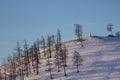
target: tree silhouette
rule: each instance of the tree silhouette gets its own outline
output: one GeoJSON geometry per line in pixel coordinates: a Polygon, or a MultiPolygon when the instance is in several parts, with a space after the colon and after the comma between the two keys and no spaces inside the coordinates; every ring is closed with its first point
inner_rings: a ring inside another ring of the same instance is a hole
{"type": "Polygon", "coordinates": [[[113,30],[113,24],[112,23],[108,23],[107,26],[107,31],[112,33],[110,34],[113,35],[112,28],[113,30]]]}
{"type": "Polygon", "coordinates": [[[77,72],[79,72],[78,66],[79,68],[80,64],[81,66],[82,64],[83,59],[82,59],[80,54],[78,52],[74,52],[73,59],[73,63],[77,68],[77,72]]]}
{"type": "Polygon", "coordinates": [[[119,37],[120,37],[120,31],[118,31],[117,33],[116,31],[116,36],[119,37]]]}
{"type": "Polygon", "coordinates": [[[82,25],[78,24],[74,24],[75,28],[75,35],[76,35],[78,40],[82,39],[82,32],[83,34],[82,29],[82,25]]]}
{"type": "Polygon", "coordinates": [[[30,71],[30,67],[29,54],[29,50],[28,45],[26,40],[24,40],[24,63],[25,67],[24,65],[25,69],[27,78],[28,76],[30,71]]]}

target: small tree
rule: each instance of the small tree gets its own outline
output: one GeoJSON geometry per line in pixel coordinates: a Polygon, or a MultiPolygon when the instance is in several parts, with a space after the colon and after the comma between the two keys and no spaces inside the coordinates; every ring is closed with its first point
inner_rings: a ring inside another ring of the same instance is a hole
{"type": "Polygon", "coordinates": [[[58,68],[58,72],[60,72],[60,58],[61,58],[59,50],[59,47],[56,43],[55,48],[55,52],[56,50],[55,55],[55,64],[58,68]]]}
{"type": "Polygon", "coordinates": [[[39,58],[41,58],[39,56],[37,47],[36,43],[34,43],[33,50],[34,55],[35,65],[36,74],[38,75],[39,73],[39,66],[40,62],[39,58]]]}
{"type": "Polygon", "coordinates": [[[62,41],[61,36],[61,32],[58,28],[57,35],[57,39],[56,43],[60,48],[61,46],[62,41]]]}
{"type": "Polygon", "coordinates": [[[74,24],[75,28],[75,35],[76,35],[78,40],[82,39],[82,32],[83,34],[82,29],[82,25],[78,24],[74,24]]]}
{"type": "Polygon", "coordinates": [[[51,51],[52,41],[51,36],[48,36],[47,41],[48,52],[47,57],[49,56],[51,59],[52,55],[51,56],[52,49],[51,51]]]}
{"type": "Polygon", "coordinates": [[[11,55],[10,54],[7,58],[7,63],[8,61],[7,65],[10,67],[8,67],[9,77],[10,80],[14,80],[14,79],[13,76],[14,78],[13,73],[14,75],[13,71],[13,67],[14,63],[13,65],[13,59],[11,55]]]}
{"type": "Polygon", "coordinates": [[[61,57],[62,65],[64,69],[64,76],[67,76],[66,72],[66,68],[65,68],[67,65],[67,60],[66,62],[67,58],[67,49],[65,45],[64,45],[60,51],[61,53],[61,57]]]}
{"type": "Polygon", "coordinates": [[[25,64],[24,68],[25,66],[26,76],[28,77],[30,70],[30,65],[29,56],[29,52],[28,45],[26,40],[24,40],[25,44],[24,42],[24,66],[25,64]]]}
{"type": "Polygon", "coordinates": [[[120,31],[118,32],[116,32],[116,36],[119,37],[120,37],[120,31]]]}
{"type": "Polygon", "coordinates": [[[2,58],[3,62],[1,63],[3,64],[2,67],[2,78],[3,80],[7,80],[7,62],[5,58],[2,58]]]}
{"type": "Polygon", "coordinates": [[[73,63],[77,68],[77,72],[79,72],[79,71],[78,67],[83,64],[82,63],[83,60],[81,56],[78,52],[75,52],[73,56],[73,63]]]}
{"type": "Polygon", "coordinates": [[[74,24],[75,28],[75,35],[77,36],[77,40],[81,42],[81,47],[83,47],[82,38],[82,33],[83,33],[82,29],[82,25],[78,24],[74,24]]]}
{"type": "Polygon", "coordinates": [[[107,31],[111,33],[110,35],[113,35],[112,28],[113,30],[113,24],[109,23],[108,25],[107,23],[107,31]]]}
{"type": "MultiPolygon", "coordinates": [[[[51,65],[53,65],[49,62],[52,62],[50,60],[50,56],[48,54],[47,57],[46,62],[47,62],[46,66],[48,66],[47,71],[49,71],[51,79],[53,79],[52,74],[51,65]]],[[[50,52],[49,48],[47,51],[47,54],[51,53],[50,52]]]]}
{"type": "Polygon", "coordinates": [[[46,55],[46,50],[45,52],[46,46],[46,45],[44,37],[42,36],[41,40],[40,41],[40,46],[44,51],[44,58],[46,55]]]}
{"type": "Polygon", "coordinates": [[[21,50],[19,42],[17,40],[17,46],[15,50],[16,52],[17,57],[16,58],[16,63],[17,63],[16,67],[18,67],[17,73],[20,77],[21,80],[24,80],[23,70],[22,63],[24,62],[21,61],[22,55],[22,50],[21,50]]]}

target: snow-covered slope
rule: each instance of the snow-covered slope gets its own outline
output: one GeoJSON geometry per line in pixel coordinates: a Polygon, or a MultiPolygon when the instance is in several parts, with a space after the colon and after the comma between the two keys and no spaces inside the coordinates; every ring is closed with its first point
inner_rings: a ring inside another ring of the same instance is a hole
{"type": "MultiPolygon", "coordinates": [[[[57,72],[57,68],[54,67],[52,70],[52,72],[53,80],[120,80],[120,39],[116,37],[89,37],[85,39],[87,40],[83,42],[84,46],[85,47],[81,47],[81,43],[79,42],[71,41],[73,42],[66,43],[66,45],[68,49],[68,57],[67,61],[68,67],[66,67],[67,77],[65,77],[63,73],[63,69],[61,69],[61,72],[57,72]],[[83,59],[83,63],[82,64],[79,68],[80,72],[78,73],[76,73],[76,68],[77,67],[73,66],[72,59],[73,54],[75,51],[79,52],[81,55],[83,59]]],[[[45,67],[42,67],[40,70],[40,74],[38,75],[32,75],[26,78],[25,80],[50,80],[50,77],[49,72],[46,72],[44,71],[45,67]]]]}
{"type": "MultiPolygon", "coordinates": [[[[59,69],[62,71],[58,72],[57,71],[57,66],[56,68],[53,64],[52,69],[52,74],[53,80],[120,80],[120,38],[114,37],[99,37],[93,36],[95,37],[87,37],[85,41],[84,40],[83,45],[85,46],[81,47],[81,42],[72,41],[67,43],[63,43],[67,46],[68,52],[67,66],[66,69],[67,76],[65,78],[63,68],[59,69]],[[76,71],[76,66],[73,65],[73,63],[72,58],[75,51],[79,52],[83,59],[82,65],[80,66],[79,67],[80,72],[78,74],[76,71]]],[[[40,71],[39,75],[36,75],[31,68],[31,75],[30,73],[29,77],[25,77],[25,80],[51,80],[49,72],[45,71],[47,67],[44,65],[46,65],[46,61],[43,57],[40,67],[39,71],[40,71]]],[[[49,59],[53,62],[54,62],[54,58],[49,59]]],[[[53,51],[53,55],[54,57],[54,53],[53,51]]],[[[18,78],[17,80],[19,80],[18,78]]]]}

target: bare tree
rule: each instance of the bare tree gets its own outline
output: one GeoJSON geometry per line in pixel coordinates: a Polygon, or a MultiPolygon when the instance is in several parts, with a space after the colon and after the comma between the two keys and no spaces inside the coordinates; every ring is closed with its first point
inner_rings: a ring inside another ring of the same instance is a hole
{"type": "Polygon", "coordinates": [[[53,46],[55,43],[55,35],[51,35],[52,43],[53,46]]]}
{"type": "Polygon", "coordinates": [[[3,63],[2,67],[3,71],[2,69],[2,79],[7,80],[7,62],[5,58],[2,58],[3,62],[2,65],[3,63]]]}
{"type": "Polygon", "coordinates": [[[64,76],[67,76],[66,72],[66,68],[65,68],[67,65],[66,61],[67,59],[67,49],[65,45],[61,48],[60,52],[61,54],[61,63],[64,69],[64,76]]]}
{"type": "Polygon", "coordinates": [[[65,68],[67,65],[67,49],[65,45],[62,46],[64,47],[60,47],[57,45],[55,45],[56,50],[55,59],[55,64],[58,68],[58,72],[60,72],[60,66],[63,66],[64,70],[64,76],[68,76],[66,74],[66,68],[65,68]]]}
{"type": "MultiPolygon", "coordinates": [[[[17,75],[16,74],[16,55],[14,53],[13,55],[12,58],[13,56],[12,61],[12,70],[13,80],[16,80],[17,75]]],[[[23,75],[23,77],[24,77],[24,76],[23,75]]]]}
{"type": "Polygon", "coordinates": [[[76,35],[78,40],[82,39],[82,32],[83,34],[82,29],[82,25],[78,24],[74,24],[75,28],[75,35],[76,35]]]}
{"type": "Polygon", "coordinates": [[[58,28],[57,35],[57,39],[56,43],[60,48],[61,46],[62,41],[61,36],[61,32],[58,28]]]}
{"type": "Polygon", "coordinates": [[[55,64],[58,68],[58,72],[60,72],[60,58],[61,58],[59,50],[59,47],[56,43],[55,48],[55,52],[56,50],[55,55],[55,64]]]}
{"type": "Polygon", "coordinates": [[[29,47],[30,55],[30,59],[31,65],[33,68],[34,70],[34,57],[35,59],[34,54],[34,45],[32,45],[30,49],[29,47]]]}
{"type": "Polygon", "coordinates": [[[120,31],[118,31],[117,33],[116,31],[116,36],[119,37],[120,37],[120,31]]]}
{"type": "Polygon", "coordinates": [[[63,55],[62,53],[63,59],[62,59],[64,63],[65,68],[67,66],[67,62],[68,54],[67,56],[68,51],[65,45],[63,45],[62,49],[63,51],[63,55]]]}
{"type": "Polygon", "coordinates": [[[52,45],[52,41],[51,36],[48,36],[47,41],[48,52],[47,57],[50,56],[48,57],[52,58],[51,51],[52,53],[51,47],[52,45]]]}
{"type": "Polygon", "coordinates": [[[83,33],[82,29],[82,25],[78,24],[74,24],[75,28],[75,35],[77,36],[77,40],[80,41],[81,41],[81,47],[83,47],[82,38],[82,33],[83,33]]]}
{"type": "Polygon", "coordinates": [[[28,78],[28,76],[30,71],[30,67],[29,54],[29,50],[28,45],[26,40],[24,40],[24,63],[25,67],[24,65],[25,71],[25,73],[28,78]]]}
{"type": "Polygon", "coordinates": [[[15,65],[14,56],[9,55],[7,59],[8,63],[7,65],[10,67],[8,67],[9,69],[9,76],[10,80],[16,80],[16,76],[15,72],[16,74],[16,69],[15,65]]]}
{"type": "Polygon", "coordinates": [[[20,47],[18,40],[17,42],[17,46],[15,50],[16,52],[17,58],[16,56],[17,60],[16,58],[16,65],[17,63],[16,67],[18,68],[16,75],[17,73],[19,75],[21,80],[24,80],[23,69],[22,64],[23,66],[22,62],[23,63],[21,59],[22,57],[22,51],[20,47]]]}
{"type": "MultiPolygon", "coordinates": [[[[53,79],[51,67],[52,64],[50,63],[51,61],[50,62],[50,57],[51,56],[47,55],[47,60],[46,58],[47,63],[46,66],[48,66],[47,72],[48,70],[50,74],[50,78],[53,79]]],[[[47,50],[47,54],[49,54],[49,50],[47,50]]]]}
{"type": "Polygon", "coordinates": [[[46,50],[45,52],[46,46],[46,45],[44,37],[42,36],[40,43],[41,47],[44,51],[44,58],[46,55],[46,50]]]}
{"type": "Polygon", "coordinates": [[[108,23],[107,26],[107,31],[112,33],[109,35],[113,35],[112,28],[113,30],[113,24],[112,23],[108,23]]]}
{"type": "Polygon", "coordinates": [[[49,62],[51,62],[50,59],[52,56],[51,52],[52,52],[51,48],[52,44],[52,40],[51,36],[48,36],[47,39],[47,61],[46,59],[47,63],[46,65],[48,66],[48,70],[46,71],[49,71],[51,79],[53,79],[52,74],[51,65],[53,65],[49,62]]]}
{"type": "Polygon", "coordinates": [[[77,68],[77,72],[79,72],[78,66],[82,65],[82,63],[83,59],[82,59],[80,54],[77,52],[75,52],[73,56],[73,63],[77,68]]]}
{"type": "Polygon", "coordinates": [[[34,57],[35,63],[36,64],[34,64],[37,76],[39,73],[39,66],[40,62],[39,57],[40,59],[38,52],[37,46],[35,42],[33,48],[34,57]]]}
{"type": "Polygon", "coordinates": [[[12,61],[12,56],[10,54],[7,58],[7,60],[8,64],[6,64],[10,67],[8,67],[9,79],[12,80],[13,80],[13,75],[12,66],[13,68],[12,61]]]}
{"type": "Polygon", "coordinates": [[[62,46],[61,48],[62,43],[61,34],[60,30],[58,28],[57,34],[57,38],[55,44],[55,64],[58,68],[58,72],[60,72],[60,67],[62,64],[62,51],[61,53],[62,49],[62,46]]]}
{"type": "Polygon", "coordinates": [[[8,65],[4,64],[4,80],[7,80],[7,66],[8,65]]]}

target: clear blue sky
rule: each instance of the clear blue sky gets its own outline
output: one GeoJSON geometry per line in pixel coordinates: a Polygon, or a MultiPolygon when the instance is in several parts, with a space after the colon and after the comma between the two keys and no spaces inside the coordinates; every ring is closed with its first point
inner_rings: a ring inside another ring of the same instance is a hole
{"type": "Polygon", "coordinates": [[[83,28],[83,35],[85,36],[90,32],[94,35],[98,35],[105,36],[109,33],[106,30],[106,26],[108,23],[112,23],[114,26],[113,32],[120,31],[120,0],[0,0],[0,58],[1,58],[5,57],[15,51],[13,50],[16,46],[16,43],[18,39],[22,47],[23,45],[23,40],[26,39],[30,44],[36,40],[36,39],[41,37],[42,36],[47,36],[47,34],[56,34],[58,28],[61,30],[62,36],[63,41],[71,40],[76,38],[74,34],[74,25],[75,23],[82,24],[83,28]]]}

